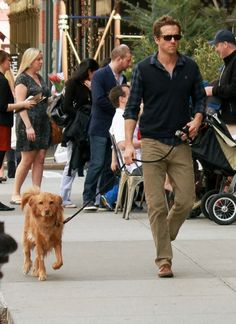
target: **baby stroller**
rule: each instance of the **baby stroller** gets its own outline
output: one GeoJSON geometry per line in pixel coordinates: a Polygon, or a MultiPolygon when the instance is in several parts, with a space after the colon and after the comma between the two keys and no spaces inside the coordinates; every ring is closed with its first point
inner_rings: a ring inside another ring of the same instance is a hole
{"type": "Polygon", "coordinates": [[[227,225],[233,223],[236,219],[236,194],[235,190],[236,180],[236,144],[224,123],[215,115],[207,115],[206,122],[201,128],[198,137],[191,143],[193,158],[201,163],[203,170],[203,174],[210,173],[210,174],[214,173],[216,181],[215,182],[215,188],[205,193],[201,199],[201,209],[204,215],[215,221],[217,223],[221,225],[227,225]]]}

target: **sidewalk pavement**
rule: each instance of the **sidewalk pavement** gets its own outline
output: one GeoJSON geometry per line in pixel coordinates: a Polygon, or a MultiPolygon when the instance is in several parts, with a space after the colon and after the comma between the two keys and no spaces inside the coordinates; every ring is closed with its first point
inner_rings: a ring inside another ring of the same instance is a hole
{"type": "MultiPolygon", "coordinates": [[[[53,255],[47,256],[47,281],[41,282],[34,277],[22,275],[22,263],[23,259],[21,241],[23,218],[21,209],[17,206],[14,212],[0,212],[0,221],[5,221],[5,232],[14,237],[19,243],[18,250],[10,256],[10,261],[1,268],[5,275],[0,283],[0,287],[12,321],[16,324],[134,324],[207,324],[236,323],[236,225],[221,226],[202,217],[187,220],[173,245],[174,257],[173,264],[174,278],[158,278],[157,269],[154,263],[155,252],[146,212],[131,213],[130,220],[123,220],[121,214],[116,215],[112,212],[82,213],[65,225],[63,241],[64,266],[56,272],[50,267],[54,259],[53,255]]],[[[58,193],[61,175],[61,171],[47,170],[44,174],[42,190],[58,193]]],[[[77,178],[74,182],[72,200],[80,205],[84,178],[77,178]]],[[[13,179],[9,179],[6,183],[0,185],[2,203],[9,203],[13,179]]],[[[76,210],[65,210],[65,216],[71,216],[76,210]]],[[[26,179],[25,189],[30,186],[30,178],[26,179]]]]}

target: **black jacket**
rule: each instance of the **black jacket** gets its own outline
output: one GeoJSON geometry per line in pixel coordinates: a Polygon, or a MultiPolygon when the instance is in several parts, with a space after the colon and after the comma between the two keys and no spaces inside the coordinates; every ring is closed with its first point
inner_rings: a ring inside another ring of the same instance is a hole
{"type": "Polygon", "coordinates": [[[90,157],[90,150],[88,134],[88,125],[90,117],[91,109],[91,105],[84,105],[79,107],[76,113],[76,117],[72,120],[68,124],[64,131],[64,139],[67,141],[65,142],[72,141],[73,145],[72,146],[72,154],[68,174],[70,176],[72,170],[78,169],[78,176],[83,176],[83,171],[85,163],[89,161],[90,157]]]}
{"type": "Polygon", "coordinates": [[[225,65],[224,70],[220,79],[219,83],[213,87],[213,95],[221,99],[221,110],[220,114],[223,121],[228,124],[236,124],[236,50],[228,56],[224,58],[225,65]]]}
{"type": "Polygon", "coordinates": [[[10,86],[7,79],[6,79],[4,75],[0,72],[0,125],[11,127],[13,126],[13,112],[8,112],[7,110],[9,102],[10,103],[14,103],[14,98],[11,91],[10,86]]]}
{"type": "Polygon", "coordinates": [[[71,174],[71,170],[78,169],[78,176],[83,176],[83,171],[85,163],[89,161],[90,157],[90,149],[88,135],[87,133],[88,129],[88,124],[90,119],[91,109],[91,93],[89,89],[82,83],[71,78],[66,84],[66,88],[64,101],[63,110],[66,113],[70,116],[70,120],[63,133],[62,146],[66,146],[67,141],[72,141],[72,154],[68,173],[69,177],[71,174]]]}
{"type": "Polygon", "coordinates": [[[77,107],[88,104],[91,104],[91,92],[83,83],[72,78],[67,81],[65,91],[63,106],[63,111],[68,114],[71,118],[74,118],[76,114],[77,107]]]}

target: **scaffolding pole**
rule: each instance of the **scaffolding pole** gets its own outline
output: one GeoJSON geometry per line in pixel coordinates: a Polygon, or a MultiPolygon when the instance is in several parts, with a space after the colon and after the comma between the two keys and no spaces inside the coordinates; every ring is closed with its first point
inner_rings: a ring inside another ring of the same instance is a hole
{"type": "Polygon", "coordinates": [[[68,40],[72,49],[79,65],[81,62],[80,58],[78,54],[71,38],[67,30],[64,31],[66,37],[67,37],[68,40]]]}
{"type": "Polygon", "coordinates": [[[111,24],[112,21],[115,14],[115,10],[113,8],[113,11],[112,11],[106,26],[101,39],[98,46],[97,50],[94,56],[94,59],[97,60],[98,56],[102,46],[104,45],[104,41],[111,24]]]}
{"type": "MultiPolygon", "coordinates": [[[[68,40],[71,47],[73,51],[75,56],[78,63],[79,65],[81,62],[80,58],[78,54],[71,38],[68,32],[69,27],[68,24],[68,16],[66,15],[61,15],[59,16],[58,27],[60,31],[62,31],[68,40]]],[[[59,62],[58,65],[59,67],[59,62]]]]}

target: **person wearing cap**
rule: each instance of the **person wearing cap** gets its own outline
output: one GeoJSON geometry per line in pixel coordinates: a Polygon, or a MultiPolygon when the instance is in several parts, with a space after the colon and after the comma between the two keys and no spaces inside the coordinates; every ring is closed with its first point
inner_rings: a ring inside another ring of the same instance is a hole
{"type": "Polygon", "coordinates": [[[235,35],[230,31],[226,29],[218,31],[215,36],[214,40],[209,43],[215,46],[215,50],[219,56],[223,59],[224,65],[220,74],[219,79],[214,86],[209,86],[205,87],[205,89],[207,96],[214,96],[220,99],[221,101],[220,117],[226,124],[232,136],[235,137],[236,135],[236,44],[235,35]]]}

